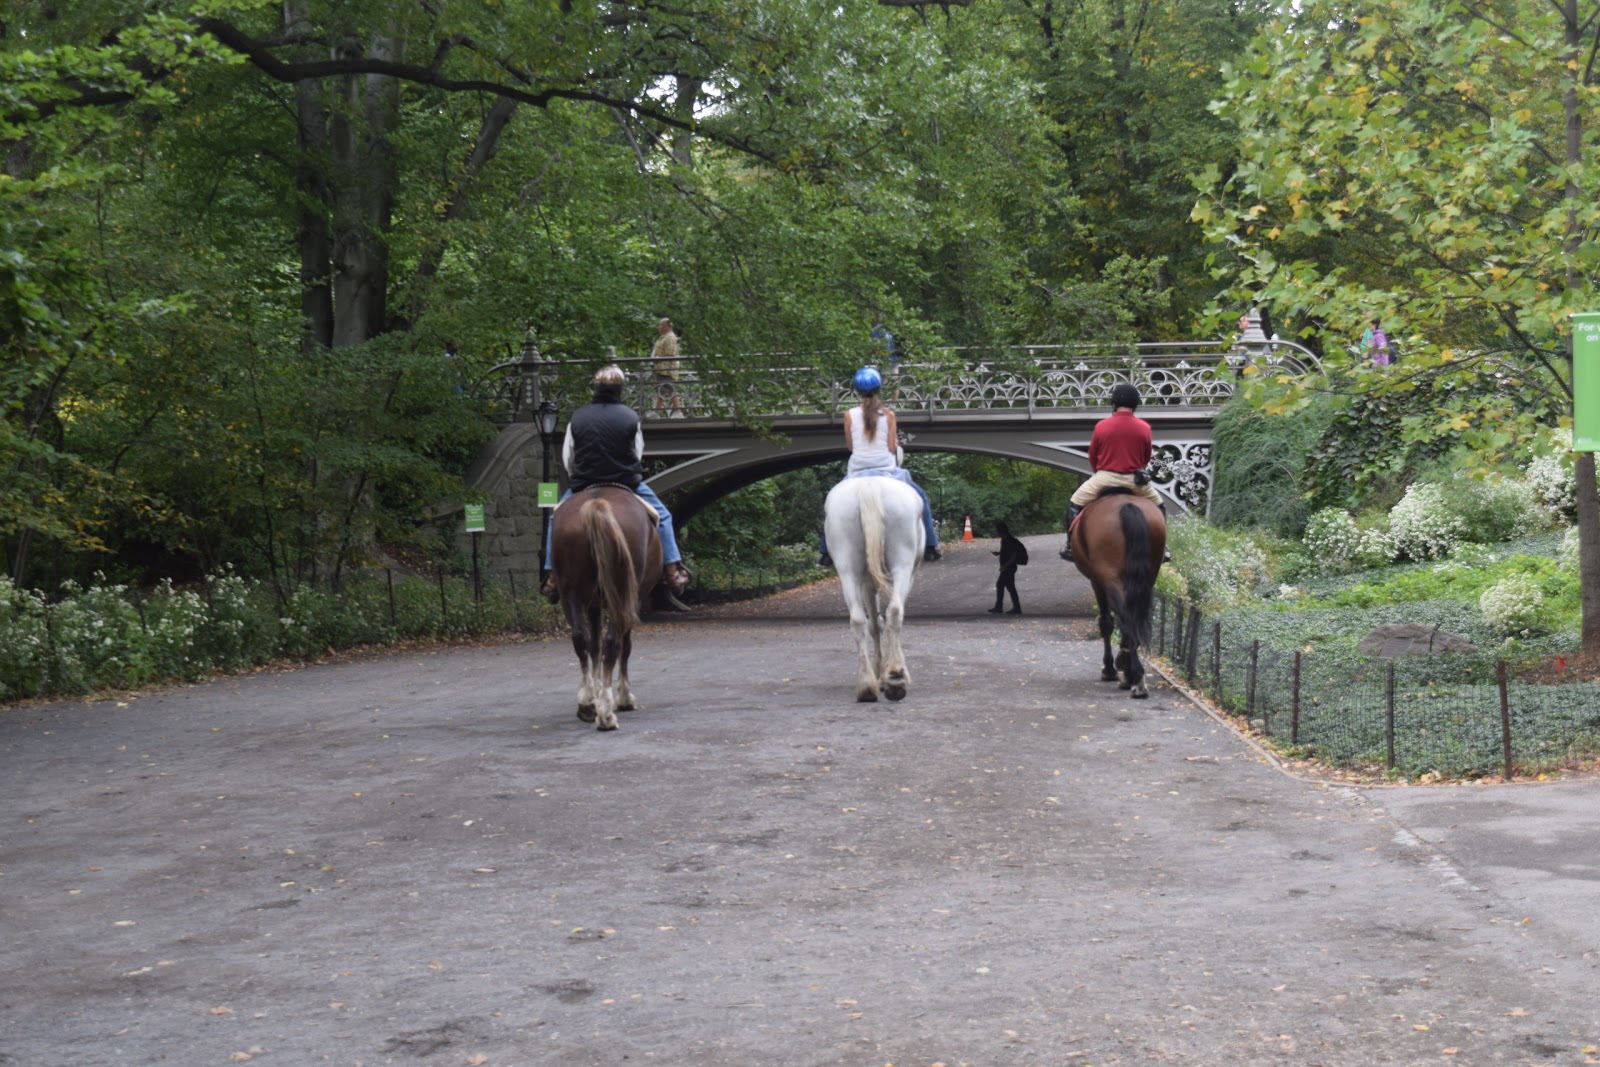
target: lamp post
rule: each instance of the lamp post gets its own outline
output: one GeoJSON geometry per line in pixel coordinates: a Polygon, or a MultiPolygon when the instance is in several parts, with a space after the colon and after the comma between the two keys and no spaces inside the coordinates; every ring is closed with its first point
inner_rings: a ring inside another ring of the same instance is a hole
{"type": "MultiPolygon", "coordinates": [[[[549,483],[551,476],[551,455],[555,447],[558,416],[558,406],[550,398],[542,398],[535,412],[542,448],[542,482],[549,483]]],[[[548,553],[553,508],[543,508],[542,535],[540,549],[540,576],[541,584],[545,577],[544,560],[548,553]]]]}

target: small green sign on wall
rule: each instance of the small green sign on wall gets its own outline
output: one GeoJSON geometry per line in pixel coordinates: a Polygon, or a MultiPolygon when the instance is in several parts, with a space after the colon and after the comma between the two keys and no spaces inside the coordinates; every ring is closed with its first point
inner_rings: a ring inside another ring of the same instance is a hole
{"type": "Polygon", "coordinates": [[[465,504],[464,508],[465,512],[465,527],[467,533],[480,533],[486,530],[485,514],[485,504],[465,504]]]}
{"type": "Polygon", "coordinates": [[[1573,429],[1575,451],[1600,451],[1600,312],[1572,314],[1571,318],[1573,329],[1572,341],[1574,414],[1573,429]]]}
{"type": "Polygon", "coordinates": [[[559,501],[559,483],[547,482],[539,482],[538,487],[538,506],[542,508],[555,508],[559,501]]]}

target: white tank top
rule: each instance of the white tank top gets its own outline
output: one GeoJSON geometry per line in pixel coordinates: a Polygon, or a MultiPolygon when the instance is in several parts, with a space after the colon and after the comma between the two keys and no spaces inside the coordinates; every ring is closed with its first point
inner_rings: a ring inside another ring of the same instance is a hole
{"type": "Polygon", "coordinates": [[[865,429],[863,409],[858,406],[847,413],[851,429],[852,451],[847,468],[849,473],[872,469],[893,469],[896,465],[895,454],[889,438],[887,414],[880,410],[878,419],[876,439],[869,439],[865,429]]]}

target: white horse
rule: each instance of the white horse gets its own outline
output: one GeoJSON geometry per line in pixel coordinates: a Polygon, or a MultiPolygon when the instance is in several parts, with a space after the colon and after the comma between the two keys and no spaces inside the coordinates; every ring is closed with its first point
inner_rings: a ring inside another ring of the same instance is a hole
{"type": "Polygon", "coordinates": [[[901,639],[905,603],[924,550],[921,497],[914,489],[888,476],[855,476],[841,481],[830,491],[825,504],[827,546],[838,573],[859,655],[856,700],[873,703],[881,693],[893,702],[904,698],[909,680],[901,639]]]}

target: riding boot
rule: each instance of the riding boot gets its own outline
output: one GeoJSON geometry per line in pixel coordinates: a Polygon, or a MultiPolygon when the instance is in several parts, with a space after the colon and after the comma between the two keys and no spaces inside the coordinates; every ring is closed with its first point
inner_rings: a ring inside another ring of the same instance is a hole
{"type": "Polygon", "coordinates": [[[1059,554],[1060,558],[1069,562],[1073,561],[1071,542],[1071,528],[1077,516],[1083,508],[1070,502],[1067,518],[1067,528],[1068,534],[1066,543],[1059,554]]]}
{"type": "Polygon", "coordinates": [[[692,574],[681,562],[675,561],[665,565],[662,580],[673,594],[682,594],[688,587],[692,579],[692,574]]]}
{"type": "MultiPolygon", "coordinates": [[[[1172,562],[1172,556],[1169,550],[1164,548],[1163,562],[1168,563],[1172,562]]],[[[1167,517],[1167,513],[1164,502],[1158,504],[1158,508],[1162,514],[1164,523],[1167,517]]]]}
{"type": "Polygon", "coordinates": [[[555,571],[548,572],[540,588],[540,594],[548,601],[553,604],[559,602],[559,592],[555,571]]]}

